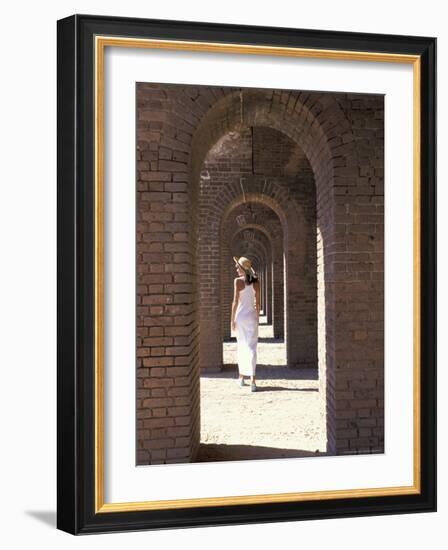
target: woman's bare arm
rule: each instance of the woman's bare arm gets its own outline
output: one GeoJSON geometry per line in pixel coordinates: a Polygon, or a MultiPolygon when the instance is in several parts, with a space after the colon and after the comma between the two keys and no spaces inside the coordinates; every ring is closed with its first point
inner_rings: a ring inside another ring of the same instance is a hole
{"type": "Polygon", "coordinates": [[[238,305],[240,288],[238,282],[238,278],[234,278],[234,295],[232,304],[231,321],[231,326],[232,330],[235,330],[235,317],[237,306],[238,305]]]}

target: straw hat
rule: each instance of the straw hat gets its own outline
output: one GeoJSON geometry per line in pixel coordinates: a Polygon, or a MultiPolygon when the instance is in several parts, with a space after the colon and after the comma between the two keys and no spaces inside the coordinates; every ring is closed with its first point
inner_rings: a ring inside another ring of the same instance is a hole
{"type": "Polygon", "coordinates": [[[237,265],[238,264],[246,273],[251,273],[255,276],[256,275],[251,263],[251,262],[248,258],[241,256],[243,257],[238,258],[234,256],[233,259],[237,265]]]}

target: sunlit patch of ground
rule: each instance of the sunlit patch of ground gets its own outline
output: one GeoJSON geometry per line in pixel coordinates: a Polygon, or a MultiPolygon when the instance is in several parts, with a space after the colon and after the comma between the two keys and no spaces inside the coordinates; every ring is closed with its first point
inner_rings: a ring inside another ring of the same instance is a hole
{"type": "Polygon", "coordinates": [[[201,447],[198,459],[203,461],[305,456],[326,453],[326,430],[323,404],[320,398],[316,369],[290,369],[285,364],[285,343],[272,340],[272,326],[261,325],[257,350],[257,392],[251,393],[249,381],[243,389],[238,384],[236,364],[236,341],[224,343],[224,371],[201,375],[201,447]]]}

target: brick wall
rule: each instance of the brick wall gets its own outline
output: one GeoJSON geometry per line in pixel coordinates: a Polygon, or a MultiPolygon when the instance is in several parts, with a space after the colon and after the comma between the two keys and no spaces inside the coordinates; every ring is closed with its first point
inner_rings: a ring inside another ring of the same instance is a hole
{"type": "Polygon", "coordinates": [[[338,435],[338,453],[382,452],[384,445],[384,368],[384,307],[384,151],[383,144],[384,120],[383,97],[366,98],[356,95],[348,95],[338,100],[351,124],[353,140],[356,144],[356,158],[335,170],[337,185],[335,204],[337,220],[335,231],[337,243],[345,243],[345,247],[335,254],[335,299],[337,314],[336,333],[338,362],[336,415],[338,435]]]}

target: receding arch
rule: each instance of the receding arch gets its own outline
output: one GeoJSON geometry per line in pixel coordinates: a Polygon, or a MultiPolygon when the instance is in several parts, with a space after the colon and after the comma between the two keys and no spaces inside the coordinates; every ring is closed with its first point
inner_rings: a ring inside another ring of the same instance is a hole
{"type": "Polygon", "coordinates": [[[217,199],[210,207],[208,217],[204,218],[203,227],[207,229],[206,238],[203,233],[199,240],[199,267],[201,274],[200,287],[204,289],[201,293],[201,308],[200,312],[203,329],[200,351],[200,361],[203,368],[208,370],[220,368],[222,364],[222,342],[221,338],[222,322],[220,318],[222,309],[221,281],[219,276],[220,270],[216,268],[224,258],[228,258],[230,253],[221,233],[223,225],[232,210],[245,203],[260,203],[272,209],[279,218],[283,231],[283,248],[286,252],[284,263],[285,278],[283,284],[283,313],[288,309],[285,307],[287,295],[289,308],[282,332],[287,341],[287,360],[290,365],[308,365],[313,363],[317,347],[314,352],[310,345],[305,346],[303,342],[318,338],[312,334],[313,330],[308,328],[308,319],[302,315],[304,297],[308,294],[303,279],[293,281],[292,277],[304,270],[306,248],[303,242],[287,238],[289,234],[302,236],[306,233],[304,217],[298,204],[278,185],[272,182],[263,182],[263,193],[258,189],[261,183],[255,180],[247,183],[244,193],[237,185],[229,186],[228,194],[234,193],[233,198],[226,203],[217,199]],[[296,338],[288,338],[288,333],[301,335],[296,338]],[[291,308],[291,304],[296,304],[296,309],[291,308]]]}
{"type": "MultiPolygon", "coordinates": [[[[274,339],[284,339],[284,285],[283,274],[284,270],[283,259],[283,230],[279,219],[273,210],[266,208],[253,210],[254,204],[250,204],[250,215],[247,211],[247,203],[244,203],[231,211],[223,223],[222,242],[233,242],[237,234],[244,229],[251,229],[263,234],[268,243],[264,246],[270,250],[270,265],[262,275],[265,293],[264,302],[267,324],[272,324],[274,339]],[[262,216],[263,224],[256,223],[253,219],[262,216]],[[268,216],[271,211],[273,216],[268,216]],[[231,219],[235,218],[236,224],[231,219]]],[[[230,314],[232,297],[231,292],[231,280],[234,275],[233,266],[229,258],[222,252],[222,287],[221,291],[222,303],[223,339],[227,341],[230,337],[230,314]]]]}
{"type": "MultiPolygon", "coordinates": [[[[317,246],[317,269],[323,273],[324,285],[317,297],[318,305],[319,326],[325,333],[325,341],[318,349],[319,374],[336,368],[335,350],[336,351],[335,332],[327,330],[326,321],[335,318],[335,311],[331,251],[334,246],[336,218],[334,208],[334,191],[339,179],[344,177],[344,168],[357,165],[357,156],[356,145],[350,124],[336,100],[331,95],[290,92],[288,100],[282,101],[281,94],[270,90],[246,90],[228,93],[213,106],[202,119],[192,142],[196,160],[190,167],[193,180],[198,182],[200,169],[208,147],[217,142],[221,136],[230,131],[238,131],[251,126],[264,126],[273,128],[286,134],[302,148],[312,167],[316,186],[316,223],[319,230],[320,246],[317,246]]],[[[327,419],[331,425],[327,431],[331,435],[335,433],[334,423],[334,410],[335,406],[333,376],[328,376],[328,383],[322,390],[326,397],[327,419]]],[[[336,443],[332,436],[329,440],[330,451],[336,443]]],[[[262,194],[265,182],[258,182],[262,194]]],[[[283,190],[284,200],[288,200],[288,193],[283,190]]]]}

